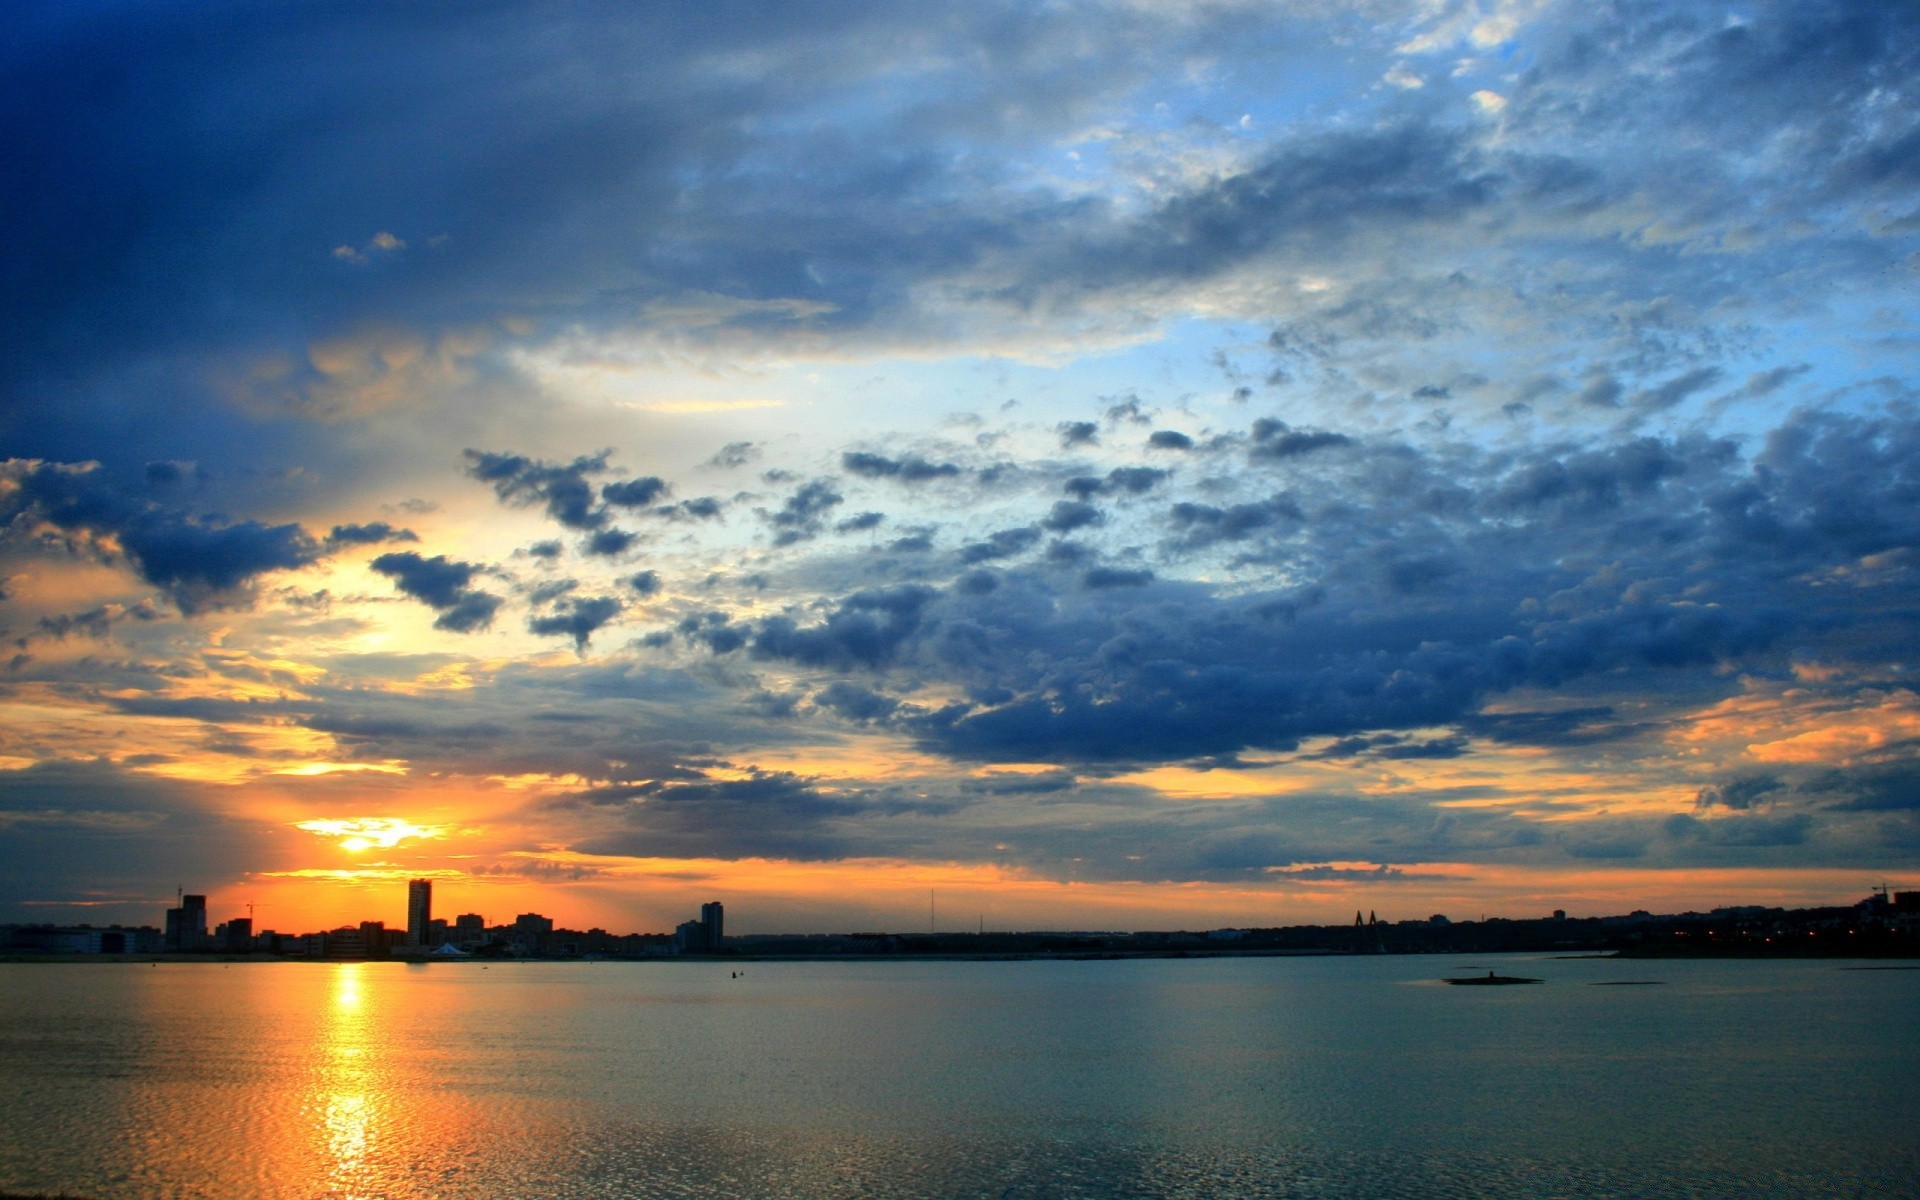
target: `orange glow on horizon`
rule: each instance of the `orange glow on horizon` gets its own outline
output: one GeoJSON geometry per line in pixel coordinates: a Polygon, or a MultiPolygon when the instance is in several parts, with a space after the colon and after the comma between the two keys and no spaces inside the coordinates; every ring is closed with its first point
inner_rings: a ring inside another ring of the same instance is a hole
{"type": "Polygon", "coordinates": [[[932,891],[940,930],[1191,929],[1346,923],[1356,908],[1378,911],[1383,919],[1424,919],[1435,912],[1461,919],[1543,916],[1559,907],[1576,916],[1617,915],[1636,909],[1670,912],[1749,904],[1796,906],[1852,902],[1874,883],[1861,872],[1829,869],[1681,869],[1604,867],[1588,871],[1450,862],[1390,865],[1362,862],[1299,864],[1236,881],[1122,881],[1050,877],[1007,865],[860,859],[835,861],[608,858],[553,851],[514,857],[526,874],[508,874],[496,863],[484,875],[453,867],[381,867],[333,872],[311,870],[252,876],[245,887],[271,901],[273,928],[300,933],[371,920],[402,923],[408,878],[432,878],[436,916],[478,911],[491,924],[509,924],[518,913],[539,912],[568,928],[603,928],[615,933],[669,931],[709,899],[727,904],[730,929],[743,933],[925,931],[932,891]]]}
{"type": "Polygon", "coordinates": [[[445,830],[442,826],[422,826],[397,818],[352,818],[348,819],[313,819],[294,823],[295,827],[320,836],[338,838],[341,849],[356,853],[376,848],[392,848],[409,839],[430,839],[443,837],[445,830]]]}

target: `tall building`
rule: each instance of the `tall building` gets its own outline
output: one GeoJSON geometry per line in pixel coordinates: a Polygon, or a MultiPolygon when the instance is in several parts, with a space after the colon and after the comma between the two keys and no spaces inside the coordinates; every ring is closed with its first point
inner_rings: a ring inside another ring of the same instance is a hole
{"type": "Polygon", "coordinates": [[[700,911],[700,922],[706,947],[710,952],[716,952],[723,948],[724,927],[724,915],[722,903],[716,901],[703,904],[700,911]]]}
{"type": "Polygon", "coordinates": [[[705,943],[705,929],[699,921],[690,920],[677,925],[673,936],[675,949],[681,953],[703,953],[708,949],[705,943]]]}
{"type": "Polygon", "coordinates": [[[165,948],[172,951],[201,949],[207,941],[206,899],[205,895],[184,895],[180,907],[166,909],[165,928],[165,948]]]}
{"type": "Polygon", "coordinates": [[[431,881],[427,879],[415,879],[410,881],[408,891],[407,941],[409,945],[418,946],[426,945],[431,921],[431,881]]]}

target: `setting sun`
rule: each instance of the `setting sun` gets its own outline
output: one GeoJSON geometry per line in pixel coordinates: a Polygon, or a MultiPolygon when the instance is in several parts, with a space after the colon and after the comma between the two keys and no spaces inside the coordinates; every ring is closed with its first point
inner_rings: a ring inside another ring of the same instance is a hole
{"type": "Polygon", "coordinates": [[[422,826],[397,818],[353,818],[349,819],[316,819],[294,823],[296,827],[323,837],[338,838],[340,848],[355,853],[377,848],[392,848],[407,840],[439,838],[445,834],[444,826],[422,826]]]}

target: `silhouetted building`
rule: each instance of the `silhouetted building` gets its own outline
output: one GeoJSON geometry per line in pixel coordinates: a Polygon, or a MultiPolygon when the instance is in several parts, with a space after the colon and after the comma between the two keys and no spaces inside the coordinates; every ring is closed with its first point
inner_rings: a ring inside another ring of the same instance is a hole
{"type": "Polygon", "coordinates": [[[324,936],[324,953],[328,959],[365,959],[368,955],[364,928],[344,926],[327,932],[324,936]]]}
{"type": "Polygon", "coordinates": [[[464,947],[470,947],[484,944],[487,939],[486,923],[482,915],[469,913],[458,916],[453,924],[453,942],[464,947]]]}
{"type": "Polygon", "coordinates": [[[409,945],[423,946],[428,944],[428,934],[431,921],[431,881],[427,879],[413,879],[408,884],[408,906],[407,941],[409,945]]]}
{"type": "Polygon", "coordinates": [[[536,913],[518,914],[512,928],[512,941],[524,953],[544,953],[554,927],[553,920],[536,913]]]}
{"type": "Polygon", "coordinates": [[[207,941],[206,900],[205,895],[184,895],[180,907],[166,909],[165,932],[165,948],[170,951],[179,951],[201,949],[207,941]]]}
{"type": "Polygon", "coordinates": [[[711,951],[719,951],[724,943],[724,914],[723,905],[717,901],[703,904],[700,911],[700,918],[707,949],[711,951]]]}
{"type": "Polygon", "coordinates": [[[395,943],[401,940],[404,936],[399,930],[388,931],[383,921],[362,921],[359,926],[364,948],[363,957],[372,958],[386,958],[395,943]]]}
{"type": "Polygon", "coordinates": [[[676,927],[674,936],[676,948],[682,953],[698,953],[706,951],[704,926],[698,921],[689,919],[676,927]]]}
{"type": "Polygon", "coordinates": [[[236,953],[252,952],[253,947],[252,918],[235,918],[225,923],[225,934],[220,947],[227,952],[236,953]]]}

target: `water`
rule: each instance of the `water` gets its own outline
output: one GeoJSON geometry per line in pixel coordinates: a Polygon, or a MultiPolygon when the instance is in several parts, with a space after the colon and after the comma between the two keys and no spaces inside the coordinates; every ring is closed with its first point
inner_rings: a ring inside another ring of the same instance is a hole
{"type": "Polygon", "coordinates": [[[63,1191],[94,1198],[414,1198],[839,1197],[1920,1196],[1920,1144],[1911,1118],[1920,1065],[1920,971],[1841,971],[1832,963],[1392,957],[1045,962],[750,963],[738,980],[716,963],[438,964],[0,964],[0,1190],[63,1191]],[[1452,988],[1434,981],[1469,965],[1546,978],[1542,987],[1452,988]],[[1640,978],[1663,986],[1590,986],[1640,978]]]}

